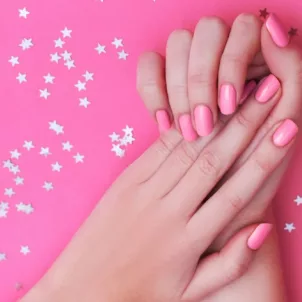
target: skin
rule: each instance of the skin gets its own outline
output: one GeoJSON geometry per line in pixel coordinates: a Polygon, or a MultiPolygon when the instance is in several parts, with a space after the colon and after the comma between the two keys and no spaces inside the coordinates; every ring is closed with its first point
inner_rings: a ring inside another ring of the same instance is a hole
{"type": "MultiPolygon", "coordinates": [[[[259,252],[255,259],[255,252],[248,248],[247,240],[257,225],[250,223],[261,220],[277,188],[293,146],[293,141],[284,147],[276,147],[272,140],[273,133],[283,119],[292,118],[297,124],[300,117],[301,101],[300,53],[291,45],[283,49],[275,46],[264,26],[261,33],[262,53],[268,67],[280,80],[282,87],[268,103],[259,104],[252,94],[234,116],[222,122],[218,118],[217,127],[209,137],[191,143],[184,141],[175,124],[168,133],[163,133],[155,143],[117,179],[54,265],[45,276],[22,301],[28,302],[47,301],[106,301],[115,302],[164,301],[179,302],[222,301],[222,295],[246,302],[247,294],[255,284],[250,281],[263,273],[263,267],[258,263],[268,263],[268,255],[273,255],[267,247],[259,252]],[[248,267],[253,269],[245,274],[248,267]]],[[[154,68],[155,74],[162,78],[149,77],[147,95],[142,96],[148,108],[161,108],[162,102],[158,107],[149,105],[156,95],[161,95],[165,106],[173,104],[175,95],[177,102],[186,100],[183,95],[177,96],[178,90],[167,97],[165,89],[171,82],[165,83],[162,70],[154,68]]],[[[257,301],[271,301],[272,295],[264,293],[257,301]]],[[[244,76],[248,75],[248,66],[246,66],[244,76]]],[[[252,290],[257,292],[259,283],[252,290]]],[[[166,71],[172,76],[172,71],[166,71]]]]}

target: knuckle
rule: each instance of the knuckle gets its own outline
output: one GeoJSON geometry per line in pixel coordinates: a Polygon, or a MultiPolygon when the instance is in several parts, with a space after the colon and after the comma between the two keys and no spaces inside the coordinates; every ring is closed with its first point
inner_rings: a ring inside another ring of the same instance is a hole
{"type": "Polygon", "coordinates": [[[231,196],[228,200],[228,201],[231,207],[235,212],[239,212],[244,206],[245,204],[245,200],[241,197],[238,195],[235,195],[231,196]]]}
{"type": "Polygon", "coordinates": [[[188,167],[192,165],[195,162],[198,155],[198,152],[194,146],[194,144],[190,144],[186,142],[183,141],[179,146],[179,147],[176,153],[176,158],[177,162],[181,163],[183,166],[188,167]]]}
{"type": "Polygon", "coordinates": [[[212,151],[208,150],[204,150],[198,160],[198,167],[201,173],[206,176],[214,177],[214,178],[219,176],[221,164],[220,160],[212,151]]]}
{"type": "Polygon", "coordinates": [[[265,158],[254,157],[253,164],[258,171],[260,171],[261,174],[267,174],[271,171],[273,167],[272,163],[268,160],[263,159],[265,158]]]}
{"type": "Polygon", "coordinates": [[[193,85],[194,87],[203,88],[210,88],[216,87],[216,83],[213,83],[212,79],[211,81],[210,78],[210,74],[207,70],[206,67],[200,67],[200,70],[197,72],[192,73],[188,78],[189,85],[193,85]]]}
{"type": "Polygon", "coordinates": [[[244,110],[240,110],[235,114],[234,118],[235,122],[242,127],[243,127],[247,130],[251,129],[253,127],[251,127],[253,123],[246,115],[243,111],[244,110]]]}
{"type": "Polygon", "coordinates": [[[169,90],[169,94],[171,97],[171,98],[179,96],[187,96],[187,85],[184,83],[176,83],[172,84],[169,90]]]}
{"type": "Polygon", "coordinates": [[[239,66],[246,65],[246,56],[242,55],[244,54],[227,52],[225,53],[224,53],[221,60],[221,64],[227,64],[235,66],[233,67],[236,71],[238,65],[239,66]]]}
{"type": "Polygon", "coordinates": [[[244,259],[240,260],[242,261],[232,263],[229,269],[229,273],[228,277],[229,281],[233,281],[240,278],[241,277],[248,271],[249,265],[249,261],[247,261],[244,259]]]}
{"type": "Polygon", "coordinates": [[[157,143],[155,145],[156,152],[165,156],[169,155],[172,152],[174,148],[174,144],[172,140],[168,140],[170,139],[167,137],[163,138],[161,135],[158,139],[157,143]]]}
{"type": "Polygon", "coordinates": [[[159,95],[160,91],[159,90],[159,85],[155,78],[152,78],[150,77],[143,82],[138,84],[137,89],[139,93],[143,98],[147,98],[156,99],[159,95]]]}

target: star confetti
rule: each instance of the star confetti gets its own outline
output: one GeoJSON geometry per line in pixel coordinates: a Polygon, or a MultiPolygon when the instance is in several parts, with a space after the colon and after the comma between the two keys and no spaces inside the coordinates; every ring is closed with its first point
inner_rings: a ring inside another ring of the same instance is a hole
{"type": "Polygon", "coordinates": [[[99,54],[106,53],[106,46],[102,45],[98,43],[97,47],[95,49],[98,53],[99,54]]]}
{"type": "Polygon", "coordinates": [[[298,35],[298,29],[296,28],[291,27],[290,31],[288,33],[290,37],[293,37],[298,35]]]}
{"type": "Polygon", "coordinates": [[[259,11],[260,13],[260,17],[266,19],[269,14],[267,10],[267,8],[265,8],[259,11]]]}
{"type": "Polygon", "coordinates": [[[117,50],[119,47],[123,47],[123,40],[122,39],[114,38],[114,42],[113,40],[112,45],[114,45],[117,50]]]}
{"type": "Polygon", "coordinates": [[[33,142],[31,141],[25,141],[23,145],[23,147],[29,151],[34,148],[33,142]]]}
{"type": "Polygon", "coordinates": [[[127,125],[122,130],[124,134],[125,135],[121,136],[115,132],[109,135],[109,139],[110,138],[112,143],[112,147],[111,151],[115,153],[116,156],[121,158],[125,156],[127,146],[133,144],[133,143],[135,140],[133,133],[133,131],[135,130],[127,125]]]}
{"type": "Polygon", "coordinates": [[[14,195],[16,194],[12,188],[5,188],[4,191],[4,195],[9,197],[10,198],[14,195]]]}
{"type": "Polygon", "coordinates": [[[24,38],[21,42],[19,46],[23,49],[21,50],[26,50],[31,48],[32,47],[33,47],[32,39],[30,38],[31,39],[24,38]]]}
{"type": "Polygon", "coordinates": [[[21,9],[19,9],[19,17],[22,18],[27,19],[27,16],[31,13],[25,8],[21,9]]]}
{"type": "Polygon", "coordinates": [[[294,225],[294,223],[286,223],[285,226],[284,230],[289,232],[290,233],[296,229],[294,225]]]}
{"type": "Polygon", "coordinates": [[[66,27],[61,31],[61,32],[63,36],[63,38],[68,38],[66,37],[71,38],[71,36],[72,30],[71,30],[66,27]]]}
{"type": "Polygon", "coordinates": [[[28,215],[33,213],[34,211],[34,209],[31,204],[25,204],[21,202],[22,203],[16,204],[16,208],[18,212],[21,212],[28,215]]]}
{"type": "Polygon", "coordinates": [[[54,189],[53,184],[50,182],[46,182],[45,180],[43,187],[46,191],[50,191],[54,189]]]}
{"type": "Polygon", "coordinates": [[[300,206],[302,203],[302,197],[298,195],[294,201],[297,205],[298,206],[300,206]]]}
{"type": "Polygon", "coordinates": [[[65,133],[64,132],[64,127],[60,125],[55,121],[51,121],[53,122],[49,122],[49,129],[55,132],[57,135],[65,133]]]}
{"type": "Polygon", "coordinates": [[[28,246],[21,246],[20,253],[26,256],[26,255],[30,253],[30,250],[28,246]]]}
{"type": "Polygon", "coordinates": [[[7,260],[7,258],[5,253],[1,253],[0,251],[0,262],[7,260]]]}
{"type": "Polygon", "coordinates": [[[69,141],[65,142],[62,143],[63,151],[67,151],[70,152],[73,147],[69,141]]]}
{"type": "Polygon", "coordinates": [[[19,61],[19,57],[10,56],[12,57],[9,59],[9,62],[12,66],[13,67],[20,64],[19,61]]]}

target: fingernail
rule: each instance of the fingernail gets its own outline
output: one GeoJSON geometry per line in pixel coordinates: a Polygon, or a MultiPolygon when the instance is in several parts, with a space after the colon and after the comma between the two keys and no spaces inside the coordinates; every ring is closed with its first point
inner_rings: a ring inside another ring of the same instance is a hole
{"type": "Polygon", "coordinates": [[[182,133],[185,140],[190,141],[194,141],[197,137],[197,135],[194,129],[192,124],[191,117],[189,114],[184,114],[180,116],[179,121],[180,128],[182,133]]]}
{"type": "Polygon", "coordinates": [[[262,81],[258,87],[258,88],[255,95],[256,100],[261,103],[264,103],[268,101],[273,97],[280,87],[280,83],[278,79],[272,74],[271,74],[262,81]]]}
{"type": "Polygon", "coordinates": [[[272,229],[272,224],[266,223],[262,223],[264,224],[259,224],[258,226],[251,235],[248,240],[247,244],[249,248],[253,250],[257,250],[261,248],[272,229]]]}
{"type": "Polygon", "coordinates": [[[169,130],[171,126],[170,119],[168,114],[166,110],[158,110],[156,113],[156,118],[158,125],[160,133],[161,132],[165,132],[169,130]]]}
{"type": "Polygon", "coordinates": [[[288,45],[289,43],[289,36],[287,31],[285,27],[280,20],[276,15],[272,13],[272,15],[271,13],[266,21],[266,26],[272,38],[276,45],[280,47],[284,47],[288,45]]]}
{"type": "Polygon", "coordinates": [[[290,143],[294,138],[298,132],[298,127],[292,120],[288,119],[281,124],[275,132],[273,136],[273,141],[275,145],[279,147],[283,147],[290,143]]]}
{"type": "Polygon", "coordinates": [[[210,134],[213,130],[214,124],[212,111],[207,106],[203,105],[199,105],[195,108],[194,113],[195,123],[197,132],[199,136],[206,136],[210,134]]]}
{"type": "Polygon", "coordinates": [[[233,85],[229,84],[224,84],[221,86],[220,93],[220,99],[219,103],[221,112],[222,114],[227,115],[234,113],[236,109],[236,98],[237,96],[236,91],[233,85]]]}
{"type": "Polygon", "coordinates": [[[257,85],[256,81],[252,80],[253,81],[248,82],[245,86],[243,91],[241,99],[239,103],[240,104],[242,104],[250,95],[257,85]]]}

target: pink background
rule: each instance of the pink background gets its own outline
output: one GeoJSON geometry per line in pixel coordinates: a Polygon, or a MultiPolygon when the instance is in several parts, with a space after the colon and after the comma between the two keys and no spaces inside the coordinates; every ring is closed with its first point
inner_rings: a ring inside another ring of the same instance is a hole
{"type": "MultiPolygon", "coordinates": [[[[1,139],[0,158],[1,162],[10,158],[10,151],[18,149],[21,154],[20,158],[11,160],[20,167],[20,173],[15,175],[4,168],[0,168],[0,202],[8,202],[10,207],[6,218],[0,218],[0,253],[6,253],[6,260],[0,262],[0,301],[14,301],[21,296],[39,279],[61,251],[109,185],[124,167],[138,156],[157,137],[157,130],[140,101],[135,88],[136,63],[138,55],[145,50],[155,50],[163,52],[169,32],[177,28],[193,28],[201,16],[215,14],[223,17],[230,21],[238,14],[244,11],[259,14],[259,10],[266,7],[288,21],[287,26],[302,27],[301,15],[302,7],[300,0],[243,1],[225,0],[112,0],[61,0],[44,1],[31,0],[2,2],[0,13],[0,35],[1,39],[0,58],[0,98],[1,102],[0,119],[1,139]],[[119,158],[111,151],[112,143],[108,135],[115,131],[120,134],[126,125],[134,128],[135,143],[125,147],[125,157],[119,158]],[[50,61],[50,54],[71,51],[76,67],[68,70],[61,58],[58,64],[50,61]],[[87,90],[79,92],[74,85],[80,80],[84,82],[83,74],[87,71],[94,73],[94,80],[87,83],[87,90]],[[17,211],[15,205],[21,202],[33,204],[34,212],[28,215],[17,211]],[[49,129],[49,122],[55,120],[64,127],[64,134],[58,135],[49,129]],[[19,45],[23,38],[31,38],[34,46],[23,51],[19,45]],[[49,73],[56,77],[53,84],[45,84],[43,77],[49,73]],[[79,98],[88,98],[91,103],[87,108],[79,107],[79,98]],[[71,152],[63,151],[61,143],[68,141],[74,146],[71,152]],[[19,72],[27,74],[27,82],[20,84],[16,79],[19,72]],[[49,147],[51,155],[46,158],[39,154],[41,147],[49,147]],[[63,38],[61,31],[66,27],[72,30],[72,38],[63,38]],[[47,88],[51,94],[47,100],[40,97],[39,90],[47,88]],[[78,152],[85,156],[83,163],[75,163],[73,156],[78,152]],[[32,141],[35,147],[28,152],[23,146],[25,140],[32,141]],[[30,13],[26,19],[19,17],[19,10],[25,7],[30,13]],[[116,49],[112,42],[116,38],[123,38],[123,46],[116,49]],[[60,37],[66,44],[61,48],[55,48],[54,40],[60,37]],[[63,167],[60,172],[52,171],[51,165],[58,161],[63,167]],[[42,188],[45,181],[52,182],[54,189],[49,192],[42,188]],[[106,52],[99,55],[95,49],[99,43],[106,46],[106,52]],[[19,64],[13,67],[8,61],[13,56],[19,56],[19,64]],[[4,194],[5,188],[12,188],[16,194],[10,198],[4,194]],[[125,60],[119,59],[118,52],[123,50],[130,55],[125,60]],[[20,252],[21,246],[28,246],[31,252],[25,256],[20,252]],[[18,175],[24,179],[24,185],[16,185],[14,179],[18,175]],[[15,290],[19,282],[21,289],[15,290]]],[[[293,200],[301,193],[301,173],[302,155],[298,151],[295,160],[275,203],[287,284],[291,302],[301,302],[302,256],[302,209],[293,200]],[[285,223],[294,223],[296,229],[291,233],[284,230],[285,223]]]]}

